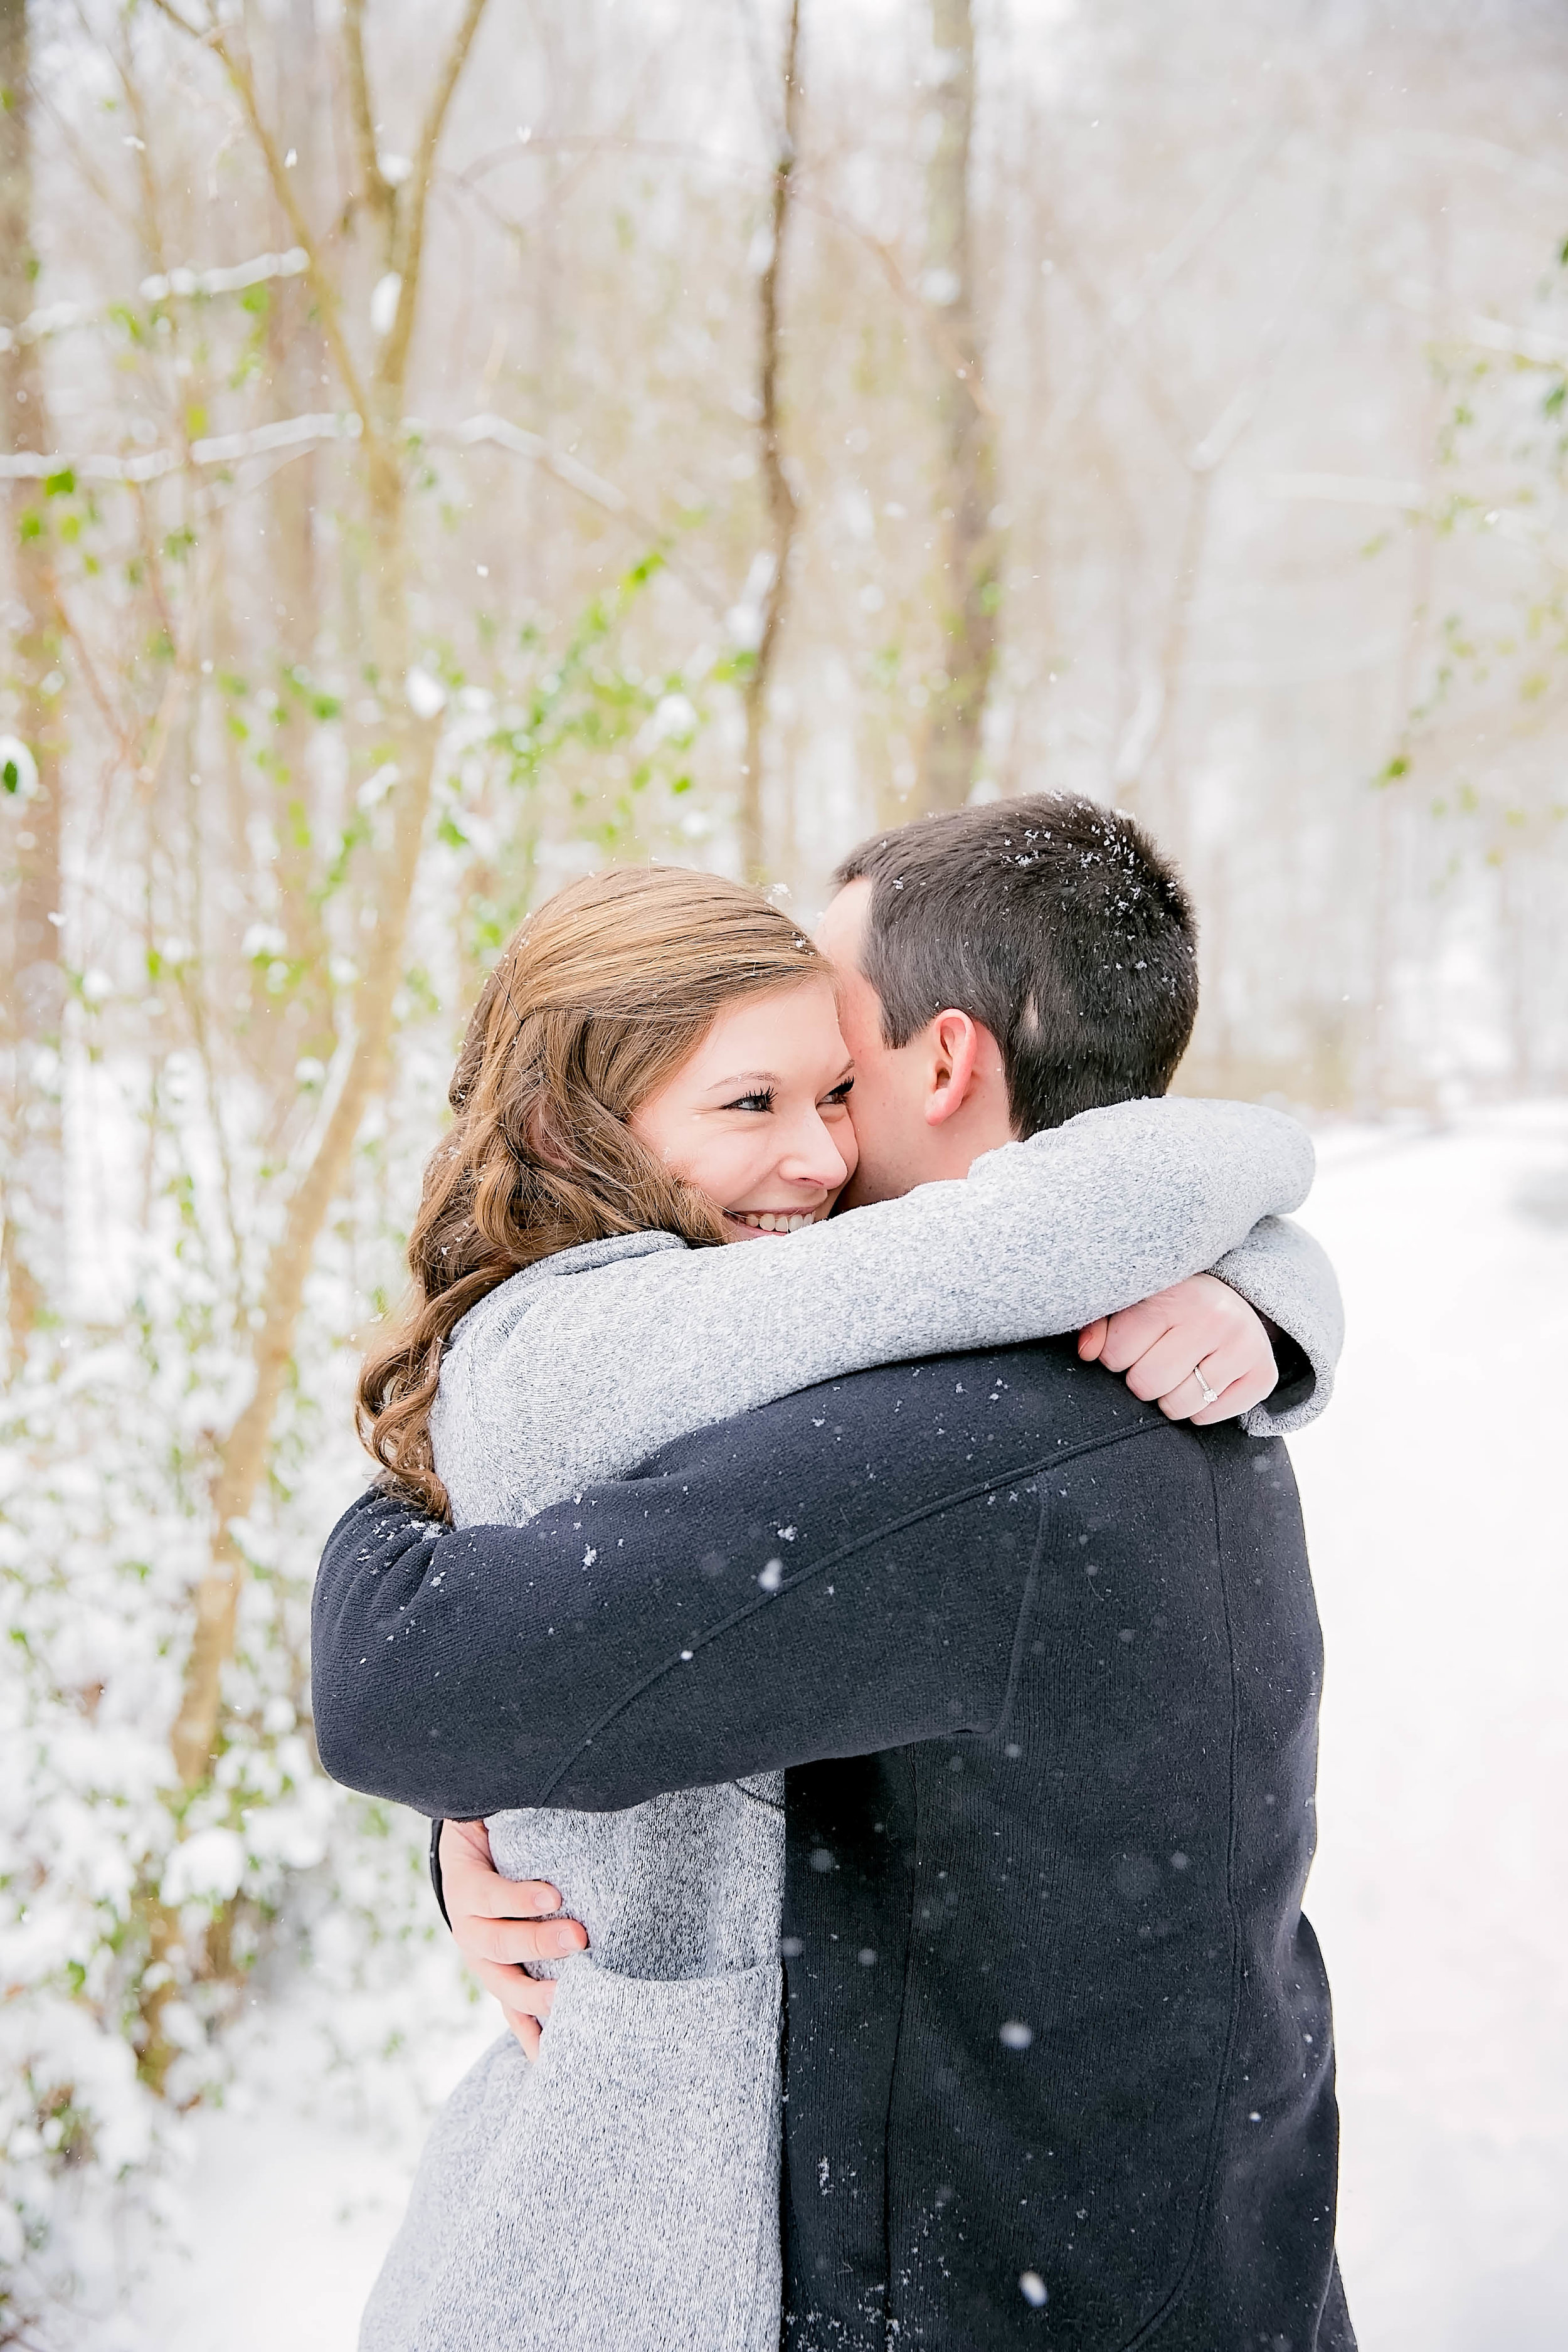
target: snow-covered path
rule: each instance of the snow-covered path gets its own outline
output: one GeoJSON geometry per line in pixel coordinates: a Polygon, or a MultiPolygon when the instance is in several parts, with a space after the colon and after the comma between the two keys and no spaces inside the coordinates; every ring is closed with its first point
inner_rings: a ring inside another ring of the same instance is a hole
{"type": "Polygon", "coordinates": [[[1327,1142],[1309,1219],[1339,1264],[1352,1323],[1339,1399],[1324,1423],[1294,1443],[1328,1649],[1321,1782],[1321,1853],[1308,1897],[1335,1990],[1343,2131],[1341,2250],[1363,2352],[1557,2352],[1568,2340],[1568,1555],[1563,1516],[1564,1367],[1568,1360],[1568,1108],[1559,1105],[1488,1118],[1436,1140],[1351,1136],[1327,1142]]]}
{"type": "MultiPolygon", "coordinates": [[[[1442,1137],[1364,1131],[1327,1138],[1309,1219],[1339,1264],[1352,1322],[1339,1400],[1325,1423],[1295,1442],[1329,1651],[1321,1781],[1321,1853],[1308,1898],[1335,1983],[1344,2130],[1341,2253],[1363,2352],[1556,2352],[1568,2339],[1568,1552],[1556,1498],[1568,1328],[1568,1105],[1479,1118],[1442,1137]]],[[[162,2263],[148,2306],[149,2339],[163,2352],[352,2352],[355,2321],[415,2153],[411,2128],[391,2137],[301,2116],[312,2095],[279,2053],[229,2110],[203,2119],[193,2191],[196,2255],[162,2263]]]]}

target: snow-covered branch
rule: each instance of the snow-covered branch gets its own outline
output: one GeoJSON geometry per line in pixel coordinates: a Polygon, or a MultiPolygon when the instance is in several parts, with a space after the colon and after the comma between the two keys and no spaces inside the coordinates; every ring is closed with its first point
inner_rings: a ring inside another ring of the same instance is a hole
{"type": "Polygon", "coordinates": [[[277,421],[231,435],[197,437],[186,451],[155,450],[135,455],[17,452],[0,457],[0,479],[45,479],[68,471],[85,480],[143,485],[193,465],[198,467],[227,465],[248,457],[285,449],[297,450],[335,440],[357,441],[363,429],[358,414],[350,413],[309,415],[277,421]]]}
{"type": "MultiPolygon", "coordinates": [[[[351,411],[289,417],[232,434],[196,437],[186,451],[164,449],[131,454],[22,451],[0,455],[0,480],[46,480],[69,472],[83,481],[143,486],[189,467],[227,467],[250,457],[282,452],[295,454],[322,444],[359,441],[364,426],[359,414],[351,411]]],[[[491,446],[536,466],[596,507],[658,541],[666,535],[654,519],[641,513],[617,486],[538,435],[494,414],[482,413],[451,426],[405,417],[402,431],[409,444],[458,449],[491,446]]],[[[722,605],[711,589],[672,561],[671,566],[701,602],[718,611],[722,605]]]]}
{"type": "MultiPolygon", "coordinates": [[[[304,249],[294,247],[281,253],[266,252],[236,265],[202,269],[184,266],[143,278],[138,291],[150,305],[174,298],[208,297],[240,291],[260,283],[303,274],[309,264],[304,249]]],[[[100,327],[110,322],[113,313],[101,308],[63,300],[38,309],[15,325],[0,324],[0,352],[34,344],[68,331],[100,327]]]]}
{"type": "Polygon", "coordinates": [[[177,267],[164,275],[153,275],[142,280],[140,289],[142,298],[152,304],[166,299],[171,294],[178,297],[208,296],[243,290],[261,282],[304,274],[309,266],[309,257],[303,247],[294,247],[282,253],[264,253],[250,260],[231,266],[201,270],[177,267]]]}

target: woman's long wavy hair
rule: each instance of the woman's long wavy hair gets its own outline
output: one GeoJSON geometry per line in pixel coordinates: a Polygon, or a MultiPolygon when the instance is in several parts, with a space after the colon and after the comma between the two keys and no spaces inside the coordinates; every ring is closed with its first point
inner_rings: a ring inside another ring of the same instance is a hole
{"type": "Polygon", "coordinates": [[[435,1468],[428,1425],[444,1343],[470,1307],[518,1270],[576,1244],[658,1228],[697,1244],[724,1240],[721,1211],[653,1157],[628,1129],[627,1119],[696,1050],[721,1009],[824,974],[826,962],[787,917],[755,890],[694,869],[612,869],[564,887],[519,929],[485,984],[448,1089],[454,1124],[428,1161],[407,1254],[413,1286],[395,1322],[369,1350],[359,1381],[357,1415],[361,1436],[388,1481],[436,1516],[449,1517],[447,1496],[435,1468]]]}

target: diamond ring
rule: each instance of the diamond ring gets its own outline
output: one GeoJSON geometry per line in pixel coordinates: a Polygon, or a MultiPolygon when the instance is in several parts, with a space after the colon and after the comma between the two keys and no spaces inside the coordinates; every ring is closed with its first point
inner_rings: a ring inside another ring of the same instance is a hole
{"type": "Polygon", "coordinates": [[[1194,1366],[1192,1376],[1196,1381],[1200,1390],[1204,1405],[1208,1406],[1218,1401],[1220,1392],[1210,1386],[1199,1366],[1194,1366]]]}

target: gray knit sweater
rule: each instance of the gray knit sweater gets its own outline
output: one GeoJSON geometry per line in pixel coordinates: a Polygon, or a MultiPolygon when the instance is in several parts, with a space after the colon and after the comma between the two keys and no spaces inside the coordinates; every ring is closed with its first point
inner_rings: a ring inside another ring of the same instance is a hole
{"type": "MultiPolygon", "coordinates": [[[[1244,1423],[1256,1435],[1302,1424],[1326,1404],[1343,1330],[1334,1276],[1316,1244],[1280,1219],[1309,1190],[1313,1150],[1294,1121],[1252,1106],[1172,1098],[1109,1108],[983,1157],[969,1173],[775,1241],[691,1251],[666,1234],[640,1234],[563,1252],[507,1281],[463,1319],[444,1360],[431,1433],[458,1523],[519,1522],[590,1483],[620,1475],[677,1435],[830,1378],[891,1360],[1065,1332],[1210,1267],[1300,1343],[1316,1375],[1310,1398],[1279,1416],[1256,1407],[1244,1423]]],[[[495,2352],[545,2339],[559,2352],[773,2352],[778,2341],[779,1923],[783,1860],[782,1781],[771,1776],[722,1788],[674,1792],[616,1815],[510,1811],[489,1822],[496,1864],[509,1875],[551,1878],[590,1932],[590,1952],[567,1962],[536,2065],[503,2039],[472,2069],[439,2116],[363,2325],[360,2352],[495,2352]]]]}

